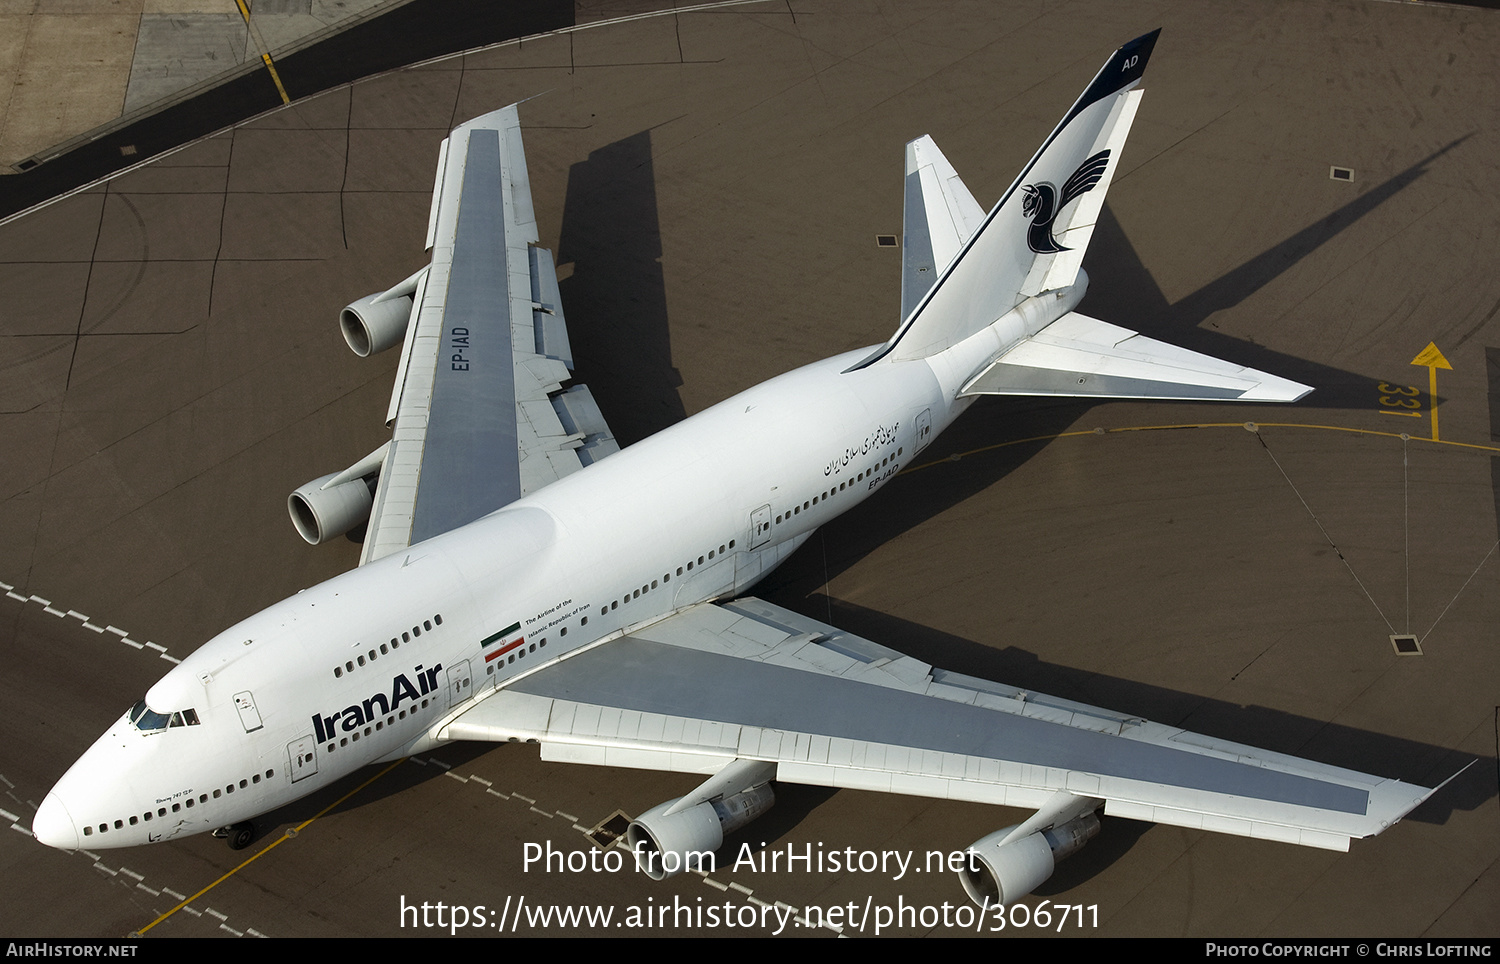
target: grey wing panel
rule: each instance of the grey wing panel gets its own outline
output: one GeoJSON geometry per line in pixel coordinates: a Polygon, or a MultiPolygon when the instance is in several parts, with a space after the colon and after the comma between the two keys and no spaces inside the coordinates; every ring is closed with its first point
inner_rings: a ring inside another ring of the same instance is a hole
{"type": "Polygon", "coordinates": [[[414,543],[462,526],[521,497],[517,426],[513,415],[516,399],[508,305],[511,301],[506,266],[506,219],[502,198],[500,131],[481,129],[471,131],[467,140],[455,234],[442,311],[441,334],[411,533],[414,543]]]}
{"type": "Polygon", "coordinates": [[[365,563],[468,523],[619,449],[586,386],[562,387],[570,377],[572,358],[551,252],[537,246],[537,232],[517,110],[514,105],[462,124],[442,143],[426,240],[433,261],[416,286],[412,315],[388,418],[394,434],[379,480],[362,558],[365,563]]]}
{"type": "Polygon", "coordinates": [[[752,598],[725,605],[695,607],[646,629],[578,654],[522,679],[484,701],[448,728],[453,738],[540,740],[547,758],[709,773],[733,758],[775,761],[780,780],[1034,807],[1058,790],[1105,799],[1108,813],[1343,850],[1351,837],[1374,834],[1424,799],[1427,789],[1209,738],[1086,706],[934,669],[920,661],[752,598]]]}

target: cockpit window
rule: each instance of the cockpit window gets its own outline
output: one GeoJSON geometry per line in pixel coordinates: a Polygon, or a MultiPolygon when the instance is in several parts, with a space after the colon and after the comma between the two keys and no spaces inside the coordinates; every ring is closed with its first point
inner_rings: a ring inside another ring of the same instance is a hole
{"type": "Polygon", "coordinates": [[[129,713],[129,719],[139,730],[146,731],[158,730],[167,727],[169,720],[169,715],[156,713],[149,708],[144,700],[139,700],[129,713]]]}
{"type": "Polygon", "coordinates": [[[149,708],[144,700],[139,700],[129,712],[128,719],[141,732],[149,732],[164,729],[169,726],[176,727],[187,725],[199,725],[199,719],[195,709],[188,709],[172,713],[159,713],[149,708]]]}

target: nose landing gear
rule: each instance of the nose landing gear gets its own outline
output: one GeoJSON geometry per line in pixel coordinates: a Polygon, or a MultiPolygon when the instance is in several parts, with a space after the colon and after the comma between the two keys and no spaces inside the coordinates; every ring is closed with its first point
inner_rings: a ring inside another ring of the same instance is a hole
{"type": "Polygon", "coordinates": [[[256,833],[253,823],[249,821],[245,821],[226,827],[218,828],[212,832],[214,837],[227,840],[231,849],[240,850],[249,846],[254,840],[256,833]]]}

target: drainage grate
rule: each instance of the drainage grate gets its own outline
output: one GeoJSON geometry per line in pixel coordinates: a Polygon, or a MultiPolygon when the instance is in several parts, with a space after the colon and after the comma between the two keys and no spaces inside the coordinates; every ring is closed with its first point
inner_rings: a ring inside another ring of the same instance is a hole
{"type": "Polygon", "coordinates": [[[613,845],[617,841],[622,841],[630,823],[630,818],[618,809],[615,813],[589,831],[585,835],[601,848],[607,848],[613,845]]]}
{"type": "Polygon", "coordinates": [[[1398,656],[1419,656],[1423,655],[1418,638],[1414,635],[1401,634],[1389,636],[1390,641],[1398,656]]]}
{"type": "Polygon", "coordinates": [[[897,237],[894,235],[882,234],[877,236],[877,245],[893,247],[897,246],[897,237]]]}
{"type": "Polygon", "coordinates": [[[1354,173],[1353,169],[1333,165],[1330,169],[1330,178],[1334,180],[1339,180],[1349,182],[1354,181],[1354,173]]]}
{"type": "Polygon", "coordinates": [[[120,154],[123,156],[136,156],[138,153],[138,148],[132,144],[130,145],[122,145],[119,149],[120,154]]]}

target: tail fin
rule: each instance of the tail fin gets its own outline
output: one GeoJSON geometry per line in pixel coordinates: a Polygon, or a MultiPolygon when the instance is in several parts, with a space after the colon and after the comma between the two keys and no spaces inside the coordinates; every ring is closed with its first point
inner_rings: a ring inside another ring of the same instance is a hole
{"type": "MultiPolygon", "coordinates": [[[[1141,96],[1138,86],[1159,33],[1158,29],[1123,46],[1113,54],[984,221],[942,271],[889,342],[857,368],[883,360],[912,360],[940,352],[985,328],[1028,297],[1069,286],[1074,282],[1141,96]]],[[[908,217],[921,212],[923,205],[911,203],[913,157],[922,154],[908,149],[908,217]]],[[[915,232],[909,220],[908,237],[915,232]]]]}

